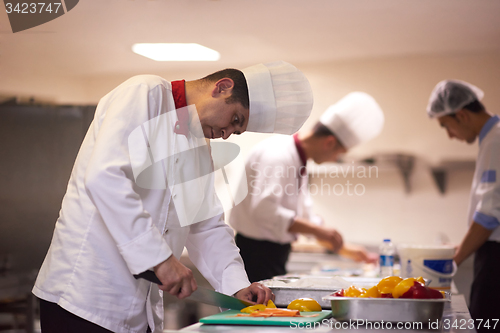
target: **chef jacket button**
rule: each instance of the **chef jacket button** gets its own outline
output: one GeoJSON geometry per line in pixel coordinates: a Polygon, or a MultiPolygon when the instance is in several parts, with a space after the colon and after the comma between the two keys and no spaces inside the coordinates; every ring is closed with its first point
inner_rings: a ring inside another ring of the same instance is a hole
{"type": "Polygon", "coordinates": [[[180,126],[178,123],[175,127],[176,130],[180,130],[180,126]]]}
{"type": "Polygon", "coordinates": [[[179,158],[175,158],[175,163],[178,163],[179,158]]]}
{"type": "Polygon", "coordinates": [[[174,198],[176,198],[176,194],[175,193],[171,196],[174,198]]]}

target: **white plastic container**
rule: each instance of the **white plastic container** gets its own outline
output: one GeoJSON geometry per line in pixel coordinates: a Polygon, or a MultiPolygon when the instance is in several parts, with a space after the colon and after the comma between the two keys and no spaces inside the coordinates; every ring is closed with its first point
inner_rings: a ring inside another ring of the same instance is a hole
{"type": "Polygon", "coordinates": [[[453,260],[455,250],[453,246],[441,245],[410,245],[405,244],[397,246],[401,265],[401,277],[416,277],[421,276],[429,280],[428,286],[435,289],[444,290],[450,290],[452,279],[457,270],[456,264],[453,260]]]}

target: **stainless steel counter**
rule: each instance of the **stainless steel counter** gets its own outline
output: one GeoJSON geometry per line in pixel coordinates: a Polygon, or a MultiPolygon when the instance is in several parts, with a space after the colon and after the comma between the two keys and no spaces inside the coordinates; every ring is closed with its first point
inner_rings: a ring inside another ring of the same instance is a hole
{"type": "MultiPolygon", "coordinates": [[[[471,325],[472,321],[463,295],[452,295],[451,303],[445,307],[443,317],[439,324],[439,328],[436,322],[431,328],[426,322],[423,326],[423,330],[418,328],[418,323],[391,323],[392,329],[389,329],[388,324],[378,323],[378,325],[372,322],[372,326],[357,326],[357,323],[342,322],[338,322],[334,320],[327,320],[317,325],[312,330],[317,333],[332,332],[337,329],[341,329],[348,332],[361,330],[367,332],[393,331],[418,332],[457,332],[455,333],[477,332],[471,325]],[[397,324],[402,325],[399,330],[397,324]]],[[[179,331],[172,331],[166,330],[165,333],[170,332],[227,332],[244,333],[248,332],[271,333],[298,331],[299,327],[277,327],[255,326],[219,325],[203,325],[199,323],[187,327],[179,331]]],[[[497,326],[498,330],[500,327],[500,322],[497,326]]]]}

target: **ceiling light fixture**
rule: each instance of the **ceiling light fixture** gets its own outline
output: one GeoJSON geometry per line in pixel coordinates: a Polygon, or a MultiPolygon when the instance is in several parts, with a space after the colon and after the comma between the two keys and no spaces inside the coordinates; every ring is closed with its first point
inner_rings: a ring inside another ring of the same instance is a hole
{"type": "Polygon", "coordinates": [[[220,54],[216,51],[196,43],[137,43],[132,46],[133,53],[135,53],[157,61],[216,61],[220,59],[220,54]]]}

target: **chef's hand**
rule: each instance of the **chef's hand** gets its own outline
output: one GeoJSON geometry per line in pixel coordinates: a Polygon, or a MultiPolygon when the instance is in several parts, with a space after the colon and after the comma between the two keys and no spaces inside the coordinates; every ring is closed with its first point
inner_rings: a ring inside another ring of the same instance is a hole
{"type": "Polygon", "coordinates": [[[375,253],[369,252],[362,246],[355,245],[351,244],[344,244],[344,246],[340,249],[338,253],[342,256],[353,260],[357,262],[376,263],[378,259],[378,255],[375,253]]]}
{"type": "Polygon", "coordinates": [[[172,255],[166,260],[153,268],[156,275],[163,284],[158,286],[160,289],[169,293],[181,299],[188,297],[191,293],[197,289],[197,284],[193,276],[192,271],[183,265],[172,255]]]}
{"type": "Polygon", "coordinates": [[[262,304],[266,304],[270,300],[274,301],[275,296],[271,290],[267,287],[259,283],[253,282],[249,287],[242,289],[235,294],[236,298],[254,303],[262,304]]]}
{"type": "Polygon", "coordinates": [[[336,229],[320,227],[318,232],[314,235],[321,244],[329,249],[334,252],[338,252],[343,245],[343,240],[341,235],[336,229]]]}

